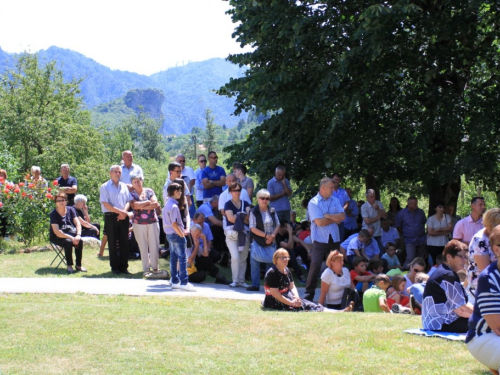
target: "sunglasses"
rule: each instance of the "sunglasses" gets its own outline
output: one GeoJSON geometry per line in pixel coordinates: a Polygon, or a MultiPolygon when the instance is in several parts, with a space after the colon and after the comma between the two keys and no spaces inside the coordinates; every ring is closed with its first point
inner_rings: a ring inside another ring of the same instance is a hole
{"type": "Polygon", "coordinates": [[[203,160],[199,160],[199,163],[205,163],[208,161],[205,159],[203,160]]]}
{"type": "Polygon", "coordinates": [[[214,159],[218,159],[218,156],[214,156],[212,157],[208,157],[214,159]]]}
{"type": "Polygon", "coordinates": [[[263,201],[268,201],[271,199],[268,197],[260,197],[257,199],[265,200],[263,201]]]}

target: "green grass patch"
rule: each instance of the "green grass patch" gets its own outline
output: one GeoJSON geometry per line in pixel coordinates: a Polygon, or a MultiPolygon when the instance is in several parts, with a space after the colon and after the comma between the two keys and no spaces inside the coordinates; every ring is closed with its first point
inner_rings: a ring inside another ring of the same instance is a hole
{"type": "Polygon", "coordinates": [[[402,330],[421,326],[418,316],[352,313],[340,314],[312,313],[288,313],[263,310],[258,302],[181,298],[75,295],[16,295],[0,294],[0,338],[0,367],[3,374],[242,374],[487,374],[486,369],[473,359],[463,343],[403,334],[402,330]]]}

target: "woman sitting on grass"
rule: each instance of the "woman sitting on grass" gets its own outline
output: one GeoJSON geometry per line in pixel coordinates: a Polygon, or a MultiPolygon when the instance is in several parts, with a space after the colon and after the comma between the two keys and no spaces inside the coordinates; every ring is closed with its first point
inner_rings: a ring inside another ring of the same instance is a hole
{"type": "Polygon", "coordinates": [[[325,299],[327,302],[327,307],[333,309],[340,309],[345,288],[355,288],[353,283],[351,280],[349,270],[343,266],[344,264],[344,257],[339,251],[335,250],[330,253],[326,261],[327,269],[321,274],[321,293],[318,301],[321,305],[325,305],[325,299]]]}
{"type": "Polygon", "coordinates": [[[328,309],[319,304],[314,303],[299,297],[299,294],[294,284],[291,272],[287,266],[290,259],[289,253],[280,247],[273,255],[273,266],[267,272],[265,276],[265,298],[263,302],[264,307],[273,309],[298,312],[299,311],[337,312],[345,312],[352,311],[352,304],[343,310],[338,310],[328,309]]]}

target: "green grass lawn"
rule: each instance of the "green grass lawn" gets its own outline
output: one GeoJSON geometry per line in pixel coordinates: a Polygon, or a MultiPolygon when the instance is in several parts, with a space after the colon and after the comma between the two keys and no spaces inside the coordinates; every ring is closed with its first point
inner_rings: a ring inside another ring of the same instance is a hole
{"type": "Polygon", "coordinates": [[[337,314],[315,313],[288,313],[262,310],[258,302],[181,298],[75,295],[14,295],[0,294],[0,367],[3,374],[247,374],[487,374],[487,370],[471,357],[463,343],[403,334],[403,330],[420,326],[419,317],[413,316],[354,313],[337,314]]]}

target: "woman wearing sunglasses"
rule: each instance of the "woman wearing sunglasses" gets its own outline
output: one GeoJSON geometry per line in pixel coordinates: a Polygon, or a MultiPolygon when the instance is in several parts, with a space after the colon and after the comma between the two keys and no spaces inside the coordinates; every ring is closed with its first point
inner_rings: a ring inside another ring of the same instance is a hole
{"type": "Polygon", "coordinates": [[[265,291],[265,298],[263,302],[264,307],[278,310],[299,312],[297,311],[336,312],[347,312],[352,311],[353,303],[344,310],[338,310],[328,309],[321,305],[300,298],[297,290],[294,284],[290,269],[288,267],[288,261],[291,259],[289,253],[284,249],[280,248],[273,254],[273,264],[266,274],[264,287],[265,291]]]}

